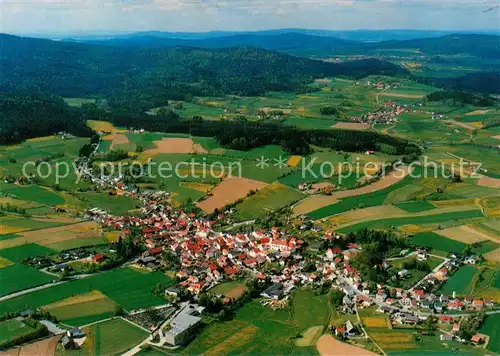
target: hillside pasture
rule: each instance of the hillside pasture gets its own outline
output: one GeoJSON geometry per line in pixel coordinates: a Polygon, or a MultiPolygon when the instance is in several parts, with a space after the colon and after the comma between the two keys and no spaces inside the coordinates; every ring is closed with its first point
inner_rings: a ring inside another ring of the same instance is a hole
{"type": "Polygon", "coordinates": [[[217,186],[210,192],[210,196],[206,199],[195,204],[206,213],[212,213],[215,209],[219,209],[238,200],[243,198],[251,191],[257,191],[266,187],[266,183],[245,178],[231,177],[227,177],[217,186]]]}

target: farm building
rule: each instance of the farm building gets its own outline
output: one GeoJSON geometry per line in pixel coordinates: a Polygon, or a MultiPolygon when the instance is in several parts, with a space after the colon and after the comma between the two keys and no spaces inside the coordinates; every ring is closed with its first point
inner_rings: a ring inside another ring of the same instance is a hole
{"type": "Polygon", "coordinates": [[[201,323],[201,318],[191,315],[187,312],[183,312],[173,319],[170,324],[170,329],[164,333],[165,338],[167,343],[175,346],[186,343],[194,334],[196,327],[201,323]]]}

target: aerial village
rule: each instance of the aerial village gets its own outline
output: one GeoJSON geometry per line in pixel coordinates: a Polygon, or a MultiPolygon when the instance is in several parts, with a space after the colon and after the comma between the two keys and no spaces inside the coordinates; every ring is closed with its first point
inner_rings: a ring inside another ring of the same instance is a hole
{"type": "MultiPolygon", "coordinates": [[[[358,271],[349,264],[363,249],[362,245],[350,242],[345,249],[331,248],[324,250],[315,246],[309,246],[306,242],[275,226],[269,230],[258,230],[247,233],[217,232],[212,228],[215,222],[174,208],[168,204],[169,193],[158,191],[144,192],[140,194],[126,191],[124,184],[118,183],[119,194],[132,194],[141,199],[144,204],[141,216],[113,216],[100,209],[91,209],[86,212],[86,218],[99,222],[103,228],[121,232],[124,239],[134,228],[140,232],[141,240],[146,250],[132,262],[138,267],[155,270],[171,268],[173,258],[178,269],[175,275],[178,286],[164,290],[167,300],[177,300],[182,290],[188,293],[191,302],[183,304],[176,317],[170,320],[161,337],[168,344],[174,346],[184,343],[193,335],[204,308],[196,304],[200,296],[221,283],[241,279],[253,279],[263,287],[260,293],[262,306],[275,309],[284,308],[297,288],[320,288],[324,286],[337,289],[345,293],[339,310],[346,314],[356,314],[359,309],[375,307],[378,313],[387,314],[392,324],[412,326],[424,323],[426,319],[436,317],[439,324],[450,325],[449,332],[442,331],[441,340],[478,344],[484,343],[486,336],[482,334],[473,335],[470,340],[459,337],[460,321],[475,313],[495,310],[499,306],[491,299],[473,299],[469,297],[438,295],[432,291],[447,280],[461,265],[478,263],[480,258],[474,255],[462,256],[453,255],[442,259],[442,263],[409,289],[397,288],[379,283],[363,281],[358,271]]],[[[342,325],[331,325],[332,333],[343,338],[363,334],[362,327],[348,320],[342,325]]],[[[431,256],[425,249],[416,248],[412,250],[405,250],[403,257],[414,256],[417,261],[424,262],[431,256]]],[[[324,242],[343,238],[334,232],[314,228],[324,242]]],[[[404,268],[397,272],[397,278],[403,280],[412,273],[404,268]]],[[[234,299],[221,296],[224,304],[234,303],[234,299]]],[[[88,257],[97,262],[106,257],[104,255],[88,257]]],[[[384,263],[383,268],[389,268],[389,263],[384,263]]],[[[222,212],[216,219],[225,217],[222,212]]]]}

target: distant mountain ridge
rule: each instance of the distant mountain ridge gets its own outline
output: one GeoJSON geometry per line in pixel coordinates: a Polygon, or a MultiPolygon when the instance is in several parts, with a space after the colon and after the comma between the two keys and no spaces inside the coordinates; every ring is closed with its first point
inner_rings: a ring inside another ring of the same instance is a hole
{"type": "MultiPolygon", "coordinates": [[[[205,39],[243,35],[256,35],[269,36],[290,33],[297,33],[314,36],[331,37],[335,37],[345,40],[367,42],[397,40],[405,40],[425,38],[441,37],[451,34],[485,34],[500,35],[500,30],[468,31],[451,30],[447,31],[441,30],[420,30],[404,29],[382,30],[329,30],[313,29],[286,28],[282,29],[276,29],[256,31],[219,31],[197,32],[179,32],[157,31],[150,31],[134,32],[126,34],[102,35],[84,35],[66,36],[64,37],[83,41],[98,40],[104,40],[148,36],[163,38],[182,39],[205,39]]],[[[52,36],[60,40],[60,36],[52,36]]]]}
{"type": "Polygon", "coordinates": [[[368,54],[375,54],[381,51],[404,49],[410,49],[419,50],[422,54],[435,55],[441,54],[450,55],[463,54],[485,58],[491,58],[496,59],[500,58],[500,36],[484,34],[449,34],[440,37],[411,39],[402,41],[394,40],[379,42],[362,42],[349,40],[328,36],[321,36],[292,32],[276,34],[241,34],[219,37],[198,39],[174,38],[151,34],[123,36],[105,40],[86,40],[77,42],[126,47],[157,48],[166,48],[178,46],[183,46],[203,48],[224,48],[246,46],[278,51],[295,55],[310,56],[318,54],[331,55],[368,54]]]}

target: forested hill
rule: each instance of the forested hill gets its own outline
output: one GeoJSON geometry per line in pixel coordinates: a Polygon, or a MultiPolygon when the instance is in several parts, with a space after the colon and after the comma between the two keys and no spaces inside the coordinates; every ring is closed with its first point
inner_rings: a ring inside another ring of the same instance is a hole
{"type": "Polygon", "coordinates": [[[56,93],[65,96],[107,95],[111,92],[118,91],[152,92],[167,95],[171,94],[214,95],[229,93],[244,95],[258,95],[270,90],[300,90],[304,84],[311,82],[313,78],[328,76],[344,75],[348,77],[358,78],[371,74],[396,75],[409,75],[404,69],[389,63],[373,59],[336,64],[296,57],[261,49],[236,47],[221,49],[202,49],[183,47],[163,49],[125,48],[89,44],[57,42],[43,39],[23,38],[7,35],[0,35],[0,66],[2,73],[0,80],[0,89],[37,89],[56,93]]]}

